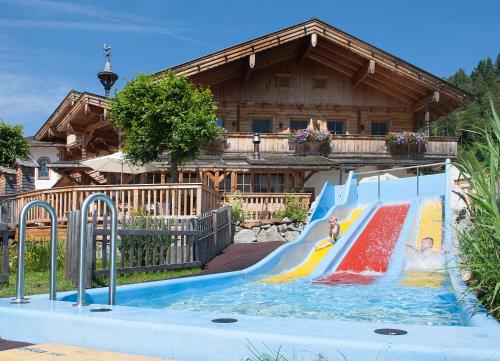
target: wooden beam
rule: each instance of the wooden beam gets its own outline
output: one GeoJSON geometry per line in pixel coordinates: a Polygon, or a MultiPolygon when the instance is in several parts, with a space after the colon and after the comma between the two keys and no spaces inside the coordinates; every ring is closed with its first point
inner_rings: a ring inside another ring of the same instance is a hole
{"type": "Polygon", "coordinates": [[[249,58],[249,66],[250,67],[246,68],[244,79],[243,81],[244,83],[250,78],[251,74],[255,67],[256,61],[256,54],[250,54],[248,60],[249,58]]]}
{"type": "Polygon", "coordinates": [[[421,109],[432,103],[438,103],[440,99],[440,93],[437,91],[433,91],[433,92],[429,94],[415,102],[412,106],[412,112],[416,112],[421,109]]]}
{"type": "Polygon", "coordinates": [[[312,49],[316,47],[317,43],[317,35],[316,33],[312,33],[310,37],[310,39],[305,50],[300,59],[299,63],[302,64],[308,56],[312,49]]]}
{"type": "Polygon", "coordinates": [[[337,63],[332,61],[331,59],[327,59],[322,56],[322,55],[312,52],[307,56],[311,59],[332,69],[350,77],[354,76],[353,75],[353,74],[350,69],[349,69],[342,64],[337,63]]]}
{"type": "Polygon", "coordinates": [[[361,83],[369,76],[374,74],[375,72],[375,61],[373,60],[369,60],[355,75],[353,81],[353,87],[355,88],[361,83]]]}

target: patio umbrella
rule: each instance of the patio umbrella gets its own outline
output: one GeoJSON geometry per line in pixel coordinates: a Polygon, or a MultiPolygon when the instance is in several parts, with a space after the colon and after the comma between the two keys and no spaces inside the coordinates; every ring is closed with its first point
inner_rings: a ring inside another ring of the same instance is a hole
{"type": "Polygon", "coordinates": [[[122,152],[116,152],[108,155],[87,160],[81,161],[80,163],[85,166],[93,169],[97,171],[104,172],[126,174],[138,174],[148,172],[153,172],[159,169],[151,163],[145,164],[141,166],[132,164],[127,160],[122,152]]]}

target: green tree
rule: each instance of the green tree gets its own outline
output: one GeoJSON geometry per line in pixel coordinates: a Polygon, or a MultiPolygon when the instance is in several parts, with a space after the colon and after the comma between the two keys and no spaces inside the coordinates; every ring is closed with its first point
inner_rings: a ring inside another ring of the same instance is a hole
{"type": "Polygon", "coordinates": [[[123,148],[127,158],[134,164],[144,164],[152,161],[165,160],[170,164],[173,180],[177,181],[178,168],[186,162],[195,158],[200,154],[202,147],[206,142],[215,140],[220,134],[220,130],[216,125],[216,106],[211,93],[209,89],[198,88],[191,84],[185,76],[177,76],[169,71],[161,78],[140,74],[126,85],[111,102],[110,114],[116,125],[121,130],[123,137],[123,148]]]}
{"type": "Polygon", "coordinates": [[[0,117],[0,166],[7,167],[12,167],[17,158],[24,159],[29,158],[29,145],[23,134],[23,127],[20,125],[7,125],[0,117]]]}

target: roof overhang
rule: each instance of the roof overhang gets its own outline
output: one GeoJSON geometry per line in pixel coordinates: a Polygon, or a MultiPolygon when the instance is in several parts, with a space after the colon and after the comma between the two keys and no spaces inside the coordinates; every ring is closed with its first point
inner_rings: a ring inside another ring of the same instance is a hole
{"type": "Polygon", "coordinates": [[[464,105],[473,100],[473,95],[422,69],[317,19],[313,19],[308,21],[205,56],[156,73],[153,76],[160,77],[167,71],[197,79],[206,86],[236,77],[245,78],[247,73],[291,57],[297,57],[301,61],[308,58],[321,63],[352,78],[354,87],[362,83],[405,102],[412,111],[419,112],[428,104],[433,103],[432,108],[436,115],[444,115],[464,105]]]}

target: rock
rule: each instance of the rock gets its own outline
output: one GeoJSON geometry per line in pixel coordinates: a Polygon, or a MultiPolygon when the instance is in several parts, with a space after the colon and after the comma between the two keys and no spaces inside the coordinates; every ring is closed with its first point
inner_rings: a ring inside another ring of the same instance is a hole
{"type": "Polygon", "coordinates": [[[259,228],[264,229],[268,229],[272,226],[269,224],[264,224],[259,228]]]}
{"type": "Polygon", "coordinates": [[[294,231],[299,231],[299,232],[303,230],[304,228],[304,224],[300,222],[296,222],[298,223],[293,223],[288,226],[288,229],[294,231]]]}
{"type": "Polygon", "coordinates": [[[296,231],[287,231],[285,234],[284,239],[285,237],[286,241],[292,241],[298,238],[300,234],[300,232],[296,231]]]}
{"type": "Polygon", "coordinates": [[[256,236],[258,235],[261,230],[261,228],[256,226],[257,227],[252,227],[251,229],[255,235],[256,236]]]}
{"type": "Polygon", "coordinates": [[[278,231],[278,227],[276,225],[272,225],[274,226],[271,226],[267,229],[263,229],[259,234],[257,238],[257,242],[278,241],[284,241],[285,239],[280,235],[278,231]]]}
{"type": "Polygon", "coordinates": [[[282,223],[288,224],[293,222],[292,221],[292,220],[287,217],[286,217],[282,219],[282,223]]]}
{"type": "Polygon", "coordinates": [[[235,231],[236,233],[241,231],[243,228],[237,225],[235,227],[235,231]]]}
{"type": "Polygon", "coordinates": [[[234,239],[234,243],[251,243],[257,241],[257,238],[253,231],[249,229],[242,229],[241,231],[235,234],[234,239]]]}
{"type": "Polygon", "coordinates": [[[280,224],[278,227],[278,228],[280,232],[284,232],[286,231],[288,227],[287,224],[283,223],[284,224],[280,224]]]}

